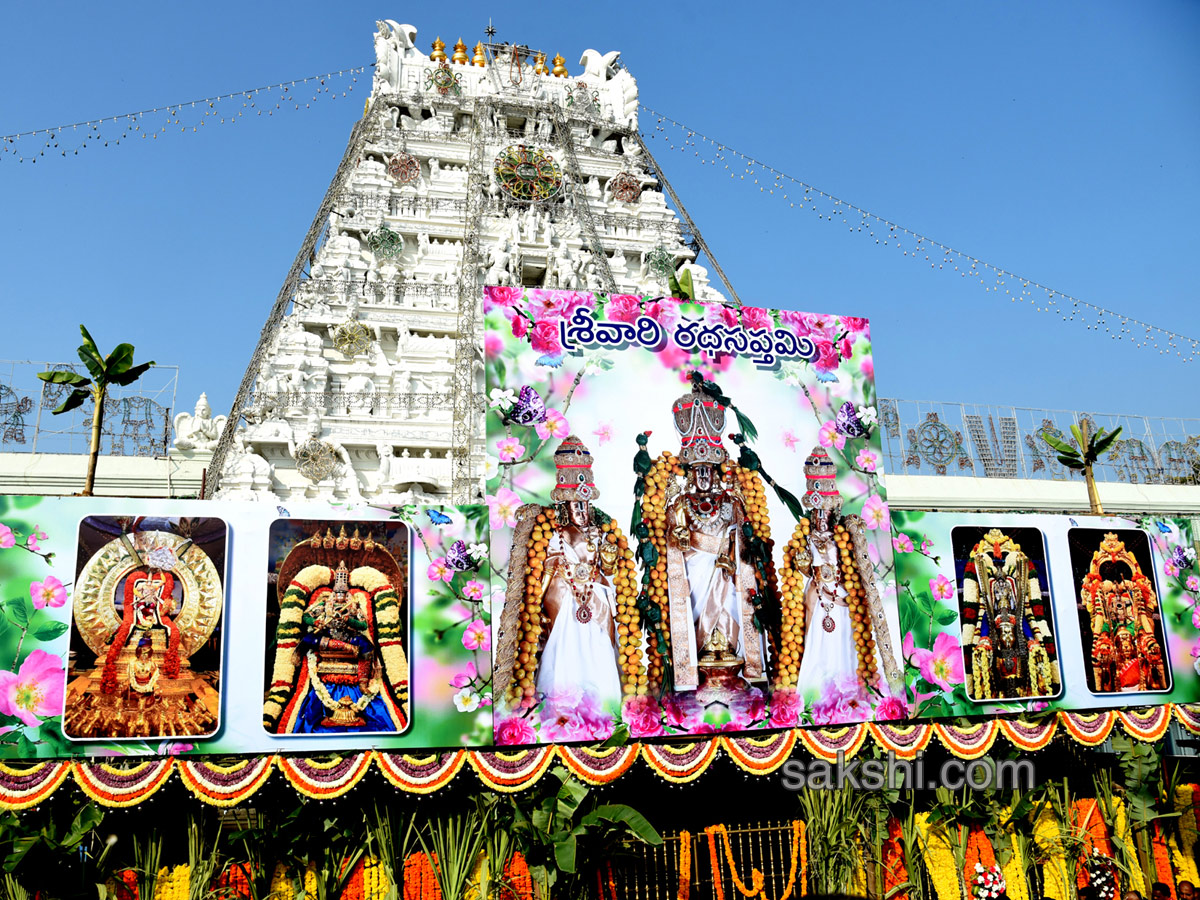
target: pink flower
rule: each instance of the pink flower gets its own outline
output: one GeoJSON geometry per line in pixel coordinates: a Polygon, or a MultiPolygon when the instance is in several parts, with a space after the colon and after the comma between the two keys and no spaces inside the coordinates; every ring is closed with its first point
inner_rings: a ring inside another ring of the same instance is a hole
{"type": "Polygon", "coordinates": [[[439,581],[448,582],[454,577],[454,571],[448,564],[445,557],[438,557],[431,562],[427,569],[427,576],[430,581],[439,581]]]}
{"type": "Polygon", "coordinates": [[[524,315],[518,314],[513,316],[511,323],[511,330],[514,337],[519,338],[524,338],[529,329],[529,321],[524,315]]]}
{"type": "Polygon", "coordinates": [[[871,495],[864,503],[862,509],[862,515],[865,527],[870,530],[878,529],[890,530],[889,506],[877,495],[871,495]]]}
{"type": "Polygon", "coordinates": [[[15,546],[16,538],[13,531],[9,526],[0,523],[0,549],[8,549],[15,546]]]}
{"type": "Polygon", "coordinates": [[[66,603],[67,596],[65,588],[60,580],[53,576],[49,576],[42,582],[32,582],[30,586],[30,592],[33,604],[36,609],[41,609],[47,606],[54,608],[62,607],[66,603]]]}
{"type": "Polygon", "coordinates": [[[1192,575],[1186,579],[1186,586],[1189,591],[1200,591],[1200,576],[1192,575]]]}
{"type": "Polygon", "coordinates": [[[194,750],[194,745],[189,743],[168,741],[164,741],[159,744],[157,750],[157,755],[162,756],[177,756],[194,750]]]}
{"type": "MultiPolygon", "coordinates": [[[[1169,561],[1164,564],[1164,573],[1172,577],[1180,575],[1180,569],[1178,565],[1171,561],[1169,561]]],[[[32,541],[32,535],[30,539],[32,541]]]]}
{"type": "Polygon", "coordinates": [[[809,334],[806,317],[806,314],[791,310],[779,310],[781,324],[791,329],[799,336],[803,336],[809,334]]]}
{"type": "Polygon", "coordinates": [[[914,551],[914,546],[910,537],[906,533],[901,533],[896,537],[894,537],[892,542],[895,550],[902,553],[910,553],[914,551]]]}
{"type": "Polygon", "coordinates": [[[653,696],[645,695],[637,695],[626,699],[622,713],[622,718],[628,727],[631,737],[638,738],[659,736],[663,734],[663,728],[661,719],[662,711],[658,703],[653,696]]]}
{"type": "Polygon", "coordinates": [[[812,706],[813,723],[823,725],[859,722],[868,720],[871,716],[870,704],[865,691],[858,682],[856,676],[851,676],[840,684],[833,681],[827,682],[821,699],[812,706]]]}
{"type": "Polygon", "coordinates": [[[947,579],[945,575],[939,574],[935,579],[929,579],[930,589],[934,598],[940,601],[949,601],[954,598],[956,591],[954,582],[947,579]]]}
{"type": "Polygon", "coordinates": [[[494,730],[496,743],[503,746],[533,744],[537,743],[537,736],[531,724],[526,718],[519,716],[511,716],[496,723],[494,730]]]}
{"type": "Polygon", "coordinates": [[[703,720],[705,710],[696,699],[693,691],[687,691],[667,695],[663,701],[664,718],[667,724],[675,728],[691,733],[697,733],[697,728],[703,720]]]}
{"type": "Polygon", "coordinates": [[[583,307],[594,308],[595,302],[593,295],[589,293],[583,293],[575,291],[556,292],[553,302],[553,307],[558,316],[568,321],[577,309],[583,307]]]}
{"type": "Polygon", "coordinates": [[[716,309],[719,319],[726,327],[731,329],[739,327],[739,318],[736,310],[730,306],[720,305],[716,309]]]}
{"type": "Polygon", "coordinates": [[[499,488],[495,495],[487,495],[486,502],[489,508],[490,527],[494,530],[506,527],[513,528],[516,524],[516,512],[521,505],[521,499],[515,492],[507,488],[499,488]]]}
{"type": "Polygon", "coordinates": [[[767,718],[767,707],[765,699],[762,693],[759,689],[752,687],[748,690],[740,691],[734,695],[728,705],[731,715],[731,720],[720,729],[726,731],[746,730],[767,718]]]}
{"type": "Polygon", "coordinates": [[[840,319],[842,325],[849,333],[854,334],[862,333],[869,337],[869,320],[861,317],[841,316],[840,319]]]}
{"type": "Polygon", "coordinates": [[[469,650],[489,651],[491,646],[491,636],[489,627],[480,619],[476,619],[467,624],[462,639],[463,646],[469,650]]]}
{"type": "Polygon", "coordinates": [[[837,431],[835,421],[828,421],[821,425],[818,431],[818,441],[821,446],[826,447],[836,447],[838,450],[844,448],[846,443],[846,437],[837,431]]]}
{"type": "Polygon", "coordinates": [[[640,299],[633,295],[612,295],[605,308],[608,320],[617,322],[634,323],[641,314],[641,306],[640,299]]]}
{"type": "Polygon", "coordinates": [[[933,546],[933,541],[924,536],[920,544],[920,552],[927,555],[930,549],[931,550],[933,546]]]}
{"type": "Polygon", "coordinates": [[[817,358],[813,362],[814,368],[821,372],[830,372],[838,368],[842,359],[840,349],[829,340],[825,339],[817,339],[815,343],[817,351],[817,358]]]}
{"type": "Polygon", "coordinates": [[[873,450],[863,447],[858,453],[856,457],[856,464],[863,470],[867,472],[876,472],[879,461],[879,456],[873,450]]]}
{"type": "Polygon", "coordinates": [[[483,599],[485,590],[485,586],[482,582],[472,579],[463,588],[463,596],[470,600],[479,601],[483,599]]]}
{"type": "Polygon", "coordinates": [[[592,432],[598,438],[598,444],[602,446],[612,440],[612,427],[611,423],[601,423],[599,427],[592,432]]]}
{"type": "Polygon", "coordinates": [[[508,307],[518,302],[523,296],[523,288],[517,287],[491,286],[484,288],[484,310],[485,314],[495,308],[500,307],[508,307]]]}
{"type": "Polygon", "coordinates": [[[496,332],[489,330],[485,336],[485,355],[487,359],[495,359],[499,357],[503,349],[503,340],[496,332]]]}
{"type": "Polygon", "coordinates": [[[553,438],[561,440],[570,435],[569,423],[562,413],[556,410],[548,410],[544,421],[535,424],[535,431],[542,440],[553,438]]]}
{"type": "Polygon", "coordinates": [[[465,687],[475,680],[478,674],[478,670],[473,661],[469,661],[464,671],[454,676],[450,683],[453,688],[460,689],[465,687]]]}
{"type": "Polygon", "coordinates": [[[501,461],[513,461],[519,459],[523,454],[525,449],[518,438],[514,437],[506,437],[497,442],[496,446],[499,452],[499,457],[501,461]]]}
{"type": "Polygon", "coordinates": [[[47,539],[47,535],[40,530],[39,526],[35,525],[33,531],[28,537],[26,541],[26,545],[29,550],[40,553],[41,549],[39,542],[47,539]]]}
{"type": "Polygon", "coordinates": [[[742,307],[742,323],[745,328],[754,330],[773,329],[775,324],[770,312],[764,308],[746,307],[742,307]]]}
{"type": "Polygon", "coordinates": [[[875,709],[875,719],[880,720],[902,720],[908,718],[909,710],[905,701],[901,698],[893,696],[886,696],[880,700],[875,709]]]}
{"type": "Polygon", "coordinates": [[[645,310],[645,315],[657,321],[664,329],[669,330],[679,318],[678,304],[671,300],[663,299],[647,303],[645,310]]]}
{"type": "Polygon", "coordinates": [[[567,742],[607,737],[611,732],[611,722],[604,714],[595,698],[580,691],[576,690],[550,695],[546,700],[541,711],[541,738],[547,742],[567,742]]]}
{"type": "Polygon", "coordinates": [[[794,452],[799,439],[791,430],[785,430],[782,434],[782,441],[785,447],[793,452],[794,452]]]}
{"type": "Polygon", "coordinates": [[[912,662],[920,669],[923,678],[931,684],[935,684],[944,691],[951,691],[954,684],[962,683],[964,677],[962,656],[955,638],[946,632],[940,632],[935,640],[933,650],[913,649],[911,653],[912,662]]]}
{"type": "Polygon", "coordinates": [[[1200,629],[1200,605],[1198,605],[1192,608],[1192,621],[1195,628],[1200,629]]]}
{"type": "Polygon", "coordinates": [[[532,348],[535,352],[545,354],[561,354],[563,350],[560,339],[559,328],[557,322],[541,321],[534,325],[531,334],[531,340],[532,348]]]}
{"type": "MultiPolygon", "coordinates": [[[[690,361],[690,355],[685,351],[669,343],[662,351],[657,352],[656,355],[662,365],[669,369],[678,370],[685,366],[690,361]]],[[[687,382],[687,375],[681,372],[680,375],[681,380],[687,382]]]]}
{"type": "Polygon", "coordinates": [[[533,289],[528,292],[528,309],[535,322],[556,318],[560,315],[559,296],[560,292],[555,290],[539,289],[533,289]]]}
{"type": "Polygon", "coordinates": [[[873,381],[874,371],[872,357],[867,356],[862,359],[860,365],[860,370],[862,374],[867,381],[873,381]]]}
{"type": "Polygon", "coordinates": [[[909,631],[904,636],[902,640],[902,658],[906,661],[911,658],[914,652],[915,645],[913,633],[909,631]]]}
{"type": "Polygon", "coordinates": [[[773,727],[795,727],[799,725],[803,709],[803,699],[798,691],[791,689],[782,689],[774,691],[771,695],[769,725],[773,727]]]}
{"type": "Polygon", "coordinates": [[[838,335],[838,323],[835,317],[825,314],[805,314],[804,319],[808,334],[812,335],[814,338],[820,336],[830,341],[838,335]]]}
{"type": "Polygon", "coordinates": [[[63,711],[65,682],[63,665],[59,658],[43,650],[33,650],[21,665],[18,672],[0,672],[0,713],[16,717],[28,727],[37,727],[42,723],[37,716],[50,717],[61,715],[63,711]]]}

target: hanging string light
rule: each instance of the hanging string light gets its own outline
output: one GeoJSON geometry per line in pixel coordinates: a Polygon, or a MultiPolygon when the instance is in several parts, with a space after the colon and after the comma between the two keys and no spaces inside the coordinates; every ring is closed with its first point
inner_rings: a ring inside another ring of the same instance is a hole
{"type": "Polygon", "coordinates": [[[821,221],[844,226],[849,232],[864,235],[878,246],[891,247],[914,262],[927,263],[931,269],[957,272],[964,279],[977,279],[986,294],[1006,296],[1011,302],[1029,302],[1036,311],[1059,316],[1064,322],[1079,322],[1089,330],[1106,333],[1114,340],[1126,340],[1140,348],[1153,349],[1164,355],[1172,353],[1188,363],[1200,355],[1200,341],[1072,296],[944,244],[833,195],[777,169],[640,103],[640,108],[656,120],[650,139],[661,138],[669,149],[691,154],[703,164],[722,165],[731,179],[758,187],[759,192],[778,196],[792,208],[811,211],[821,221]]]}
{"type": "Polygon", "coordinates": [[[344,98],[352,92],[358,77],[367,67],[359,66],[231,93],[96,119],[8,135],[0,136],[0,159],[7,157],[17,161],[35,163],[46,157],[78,155],[80,151],[90,148],[117,146],[128,138],[156,139],[161,135],[174,132],[194,133],[209,125],[232,124],[246,116],[273,116],[277,112],[307,109],[320,99],[344,98]]]}

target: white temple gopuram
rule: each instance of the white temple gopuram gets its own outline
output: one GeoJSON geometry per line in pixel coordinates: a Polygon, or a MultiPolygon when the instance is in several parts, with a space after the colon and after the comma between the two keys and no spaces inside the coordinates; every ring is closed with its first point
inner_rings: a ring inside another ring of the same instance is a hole
{"type": "Polygon", "coordinates": [[[562,57],[499,44],[454,45],[449,56],[440,37],[421,51],[415,26],[379,21],[372,93],[307,239],[267,321],[226,427],[213,426],[200,412],[179,419],[173,456],[208,464],[206,496],[284,501],[304,498],[396,504],[437,499],[465,502],[477,495],[484,454],[482,435],[481,287],[488,284],[664,294],[668,274],[688,267],[698,297],[716,299],[705,269],[694,263],[703,238],[668,207],[656,164],[638,135],[638,86],[615,52],[584,51],[577,71],[569,72],[562,57]]]}

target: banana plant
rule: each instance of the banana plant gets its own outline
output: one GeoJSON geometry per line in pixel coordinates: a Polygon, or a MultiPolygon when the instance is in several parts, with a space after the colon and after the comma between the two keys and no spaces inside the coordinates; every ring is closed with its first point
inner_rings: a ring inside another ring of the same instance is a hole
{"type": "Polygon", "coordinates": [[[114,386],[124,387],[133,383],[150,368],[155,365],[154,361],[133,365],[134,347],[127,343],[120,343],[105,358],[84,325],[79,326],[84,341],[77,349],[78,355],[90,374],[91,379],[65,369],[38,373],[38,378],[48,383],[71,386],[73,390],[59,406],[52,411],[55,416],[77,408],[90,398],[93,402],[94,409],[92,418],[88,468],[82,496],[92,496],[106,399],[110,388],[114,386]]]}
{"type": "Polygon", "coordinates": [[[1109,433],[1102,427],[1095,435],[1089,434],[1089,422],[1085,418],[1080,425],[1072,425],[1071,430],[1077,446],[1073,446],[1050,434],[1043,432],[1041,436],[1044,442],[1058,453],[1057,460],[1069,469],[1083,472],[1087,488],[1091,512],[1095,515],[1103,515],[1104,511],[1099,498],[1093,472],[1093,466],[1103,454],[1109,450],[1122,431],[1122,426],[1109,433]]]}

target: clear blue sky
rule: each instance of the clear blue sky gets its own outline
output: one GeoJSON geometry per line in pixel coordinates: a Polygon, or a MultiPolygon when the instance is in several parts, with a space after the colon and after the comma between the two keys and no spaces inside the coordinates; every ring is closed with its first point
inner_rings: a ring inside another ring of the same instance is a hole
{"type": "MultiPolygon", "coordinates": [[[[0,104],[0,132],[9,133],[172,103],[373,61],[374,20],[387,17],[416,25],[423,49],[436,36],[478,40],[491,15],[502,39],[564,54],[573,73],[582,49],[621,50],[647,104],[785,171],[934,238],[1089,301],[1200,337],[1196,271],[1200,235],[1200,2],[758,4],[736,8],[724,3],[488,4],[465,1],[454,4],[221,3],[27,4],[9,12],[0,35],[0,58],[8,85],[0,104]]],[[[180,403],[187,408],[203,388],[219,411],[227,408],[263,322],[370,89],[368,71],[349,100],[322,100],[310,109],[23,165],[0,156],[0,309],[0,358],[71,359],[82,321],[104,346],[131,339],[141,357],[181,366],[180,403]]],[[[1183,364],[1010,303],[764,196],[689,156],[668,153],[656,140],[653,148],[746,303],[870,316],[880,394],[907,399],[956,400],[1159,415],[1196,415],[1193,389],[1200,363],[1183,364]]]]}

